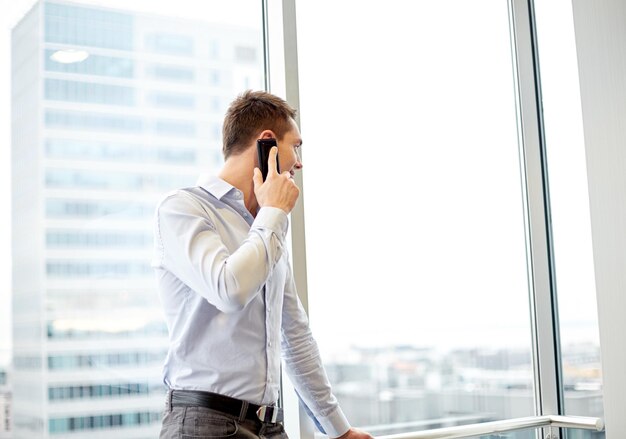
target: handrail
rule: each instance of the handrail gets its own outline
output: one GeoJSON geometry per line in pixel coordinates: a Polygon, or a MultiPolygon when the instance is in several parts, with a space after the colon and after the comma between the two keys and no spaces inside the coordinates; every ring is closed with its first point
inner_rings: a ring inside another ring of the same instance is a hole
{"type": "Polygon", "coordinates": [[[540,416],[520,418],[474,424],[465,425],[398,434],[379,436],[378,439],[457,439],[526,429],[544,427],[587,429],[601,431],[604,429],[604,423],[602,419],[590,417],[545,415],[546,416],[540,416]]]}

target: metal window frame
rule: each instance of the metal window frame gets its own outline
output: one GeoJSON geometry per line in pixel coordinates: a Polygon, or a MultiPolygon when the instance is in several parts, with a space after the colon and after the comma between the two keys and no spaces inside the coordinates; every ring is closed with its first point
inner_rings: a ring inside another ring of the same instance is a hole
{"type": "MultiPolygon", "coordinates": [[[[508,0],[509,15],[517,120],[521,183],[522,189],[529,287],[536,416],[563,415],[564,410],[558,312],[547,163],[541,93],[539,62],[533,0],[508,0]]],[[[272,2],[261,0],[263,11],[263,37],[265,49],[265,71],[266,89],[284,98],[295,108],[299,108],[299,89],[296,14],[295,0],[272,2]]],[[[291,214],[292,257],[295,281],[302,304],[308,312],[308,303],[304,211],[305,188],[301,171],[295,177],[301,191],[300,199],[291,214]]],[[[314,433],[305,428],[305,414],[299,413],[300,438],[313,439],[314,433]]],[[[545,428],[542,437],[552,434],[555,439],[563,436],[562,430],[555,436],[555,429],[545,428]]],[[[286,402],[288,409],[297,411],[296,401],[286,402]]]]}
{"type": "MultiPolygon", "coordinates": [[[[266,90],[284,98],[294,108],[299,109],[299,86],[295,0],[273,1],[261,0],[263,15],[263,30],[265,81],[266,90]]],[[[294,278],[298,295],[308,315],[308,301],[304,212],[305,189],[303,183],[303,170],[295,174],[294,179],[300,190],[299,200],[290,215],[291,241],[291,254],[294,278]]],[[[301,406],[293,388],[284,382],[285,375],[282,373],[281,388],[281,404],[285,409],[285,427],[290,437],[296,437],[303,439],[314,439],[315,433],[311,428],[305,412],[301,406]],[[294,432],[299,433],[297,437],[294,432]]],[[[299,110],[294,121],[300,126],[300,114],[299,110]]]]}
{"type": "Polygon", "coordinates": [[[450,439],[473,438],[480,436],[496,434],[499,438],[504,433],[532,429],[539,429],[548,430],[552,436],[543,433],[542,438],[550,439],[555,437],[557,428],[583,429],[594,431],[604,431],[604,421],[598,418],[570,416],[547,415],[488,422],[482,423],[440,428],[415,432],[388,435],[379,437],[378,439],[450,439]]]}
{"type": "MultiPolygon", "coordinates": [[[[535,386],[535,411],[537,416],[548,415],[562,415],[564,409],[557,295],[547,162],[541,92],[540,73],[533,0],[509,0],[511,39],[520,156],[520,160],[527,252],[527,266],[530,290],[530,307],[533,363],[535,386]]],[[[544,438],[550,432],[544,431],[544,438]]]]}

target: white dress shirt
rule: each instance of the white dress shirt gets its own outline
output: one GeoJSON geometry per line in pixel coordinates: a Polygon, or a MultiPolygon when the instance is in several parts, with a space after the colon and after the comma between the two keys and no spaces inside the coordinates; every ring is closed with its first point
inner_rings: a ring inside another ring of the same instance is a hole
{"type": "Polygon", "coordinates": [[[287,215],[280,208],[262,207],[254,219],[246,209],[242,192],[218,177],[202,178],[196,187],[181,189],[167,194],[157,207],[155,230],[155,250],[152,265],[156,273],[160,296],[169,332],[170,347],[164,365],[164,381],[171,389],[202,390],[230,396],[258,404],[272,404],[277,401],[280,387],[280,368],[281,350],[288,374],[298,393],[329,436],[336,437],[346,432],[350,426],[331,391],[316,344],[310,332],[307,317],[297,295],[285,242],[288,225],[287,215]]]}

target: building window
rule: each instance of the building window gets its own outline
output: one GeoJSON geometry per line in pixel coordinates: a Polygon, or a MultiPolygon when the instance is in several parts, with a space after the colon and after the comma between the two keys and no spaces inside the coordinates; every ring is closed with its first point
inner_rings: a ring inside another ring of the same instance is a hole
{"type": "Polygon", "coordinates": [[[102,114],[62,110],[46,110],[45,115],[45,123],[47,128],[58,128],[75,130],[108,131],[131,133],[140,133],[143,129],[143,121],[141,117],[125,116],[116,116],[112,114],[102,114]]]}
{"type": "Polygon", "coordinates": [[[147,203],[139,203],[124,201],[107,200],[97,201],[50,198],[46,200],[46,215],[51,218],[100,218],[105,217],[112,219],[124,220],[141,218],[145,219],[150,217],[154,212],[154,206],[147,203]]]}
{"type": "Polygon", "coordinates": [[[166,389],[162,383],[155,382],[151,383],[145,382],[123,382],[121,383],[111,383],[87,385],[60,386],[48,387],[48,400],[52,402],[63,401],[77,399],[96,399],[116,397],[121,397],[148,396],[152,394],[157,395],[163,395],[166,389]]]}
{"type": "Polygon", "coordinates": [[[94,324],[88,325],[86,320],[57,319],[47,323],[47,331],[49,339],[63,340],[98,339],[116,339],[132,337],[152,337],[167,336],[167,328],[164,322],[160,321],[151,321],[139,327],[133,327],[132,329],[120,328],[116,328],[115,331],[99,328],[94,324]]]}
{"type": "Polygon", "coordinates": [[[134,22],[133,15],[97,8],[44,2],[45,24],[45,41],[52,43],[74,44],[80,46],[89,46],[121,50],[132,50],[134,38],[134,22]]]}
{"type": "Polygon", "coordinates": [[[195,73],[194,69],[186,67],[170,65],[155,64],[147,68],[148,75],[153,78],[167,81],[186,82],[186,83],[193,82],[195,78],[195,73]]]}
{"type": "Polygon", "coordinates": [[[37,356],[17,356],[13,359],[13,363],[16,368],[25,369],[37,369],[42,367],[42,362],[41,357],[37,356]]]}
{"type": "MultiPolygon", "coordinates": [[[[162,351],[154,352],[144,352],[135,351],[131,352],[121,352],[94,354],[66,355],[48,355],[48,370],[83,369],[106,367],[133,366],[159,363],[164,357],[166,352],[162,351]]],[[[77,392],[76,388],[68,387],[61,391],[70,396],[62,399],[71,399],[71,392],[77,392]]],[[[119,392],[119,388],[113,387],[113,392],[119,392]]]]}
{"type": "Polygon", "coordinates": [[[195,96],[191,95],[159,92],[157,93],[151,93],[148,99],[151,104],[156,107],[186,109],[191,110],[195,108],[196,104],[195,96]]]}
{"type": "Polygon", "coordinates": [[[257,51],[255,47],[251,47],[235,46],[235,61],[243,63],[255,63],[257,60],[257,51]]]}
{"type": "Polygon", "coordinates": [[[78,63],[59,63],[50,58],[52,54],[57,51],[46,48],[44,56],[44,63],[46,71],[98,76],[118,78],[133,78],[135,74],[135,63],[132,59],[91,54],[86,60],[78,63]]]}
{"type": "Polygon", "coordinates": [[[193,55],[194,51],[194,39],[186,35],[166,34],[160,33],[162,34],[151,34],[146,37],[146,45],[148,49],[155,52],[174,55],[189,56],[193,55]]]}
{"type": "Polygon", "coordinates": [[[86,247],[84,248],[94,247],[98,248],[101,247],[144,248],[152,243],[152,234],[148,233],[132,232],[121,232],[97,230],[98,231],[78,231],[48,230],[46,233],[46,243],[49,248],[61,248],[66,247],[75,248],[86,247]]]}
{"type": "Polygon", "coordinates": [[[104,278],[145,277],[149,276],[153,273],[148,263],[132,261],[74,261],[63,261],[49,260],[46,265],[46,272],[49,277],[70,278],[86,278],[90,277],[97,278],[104,278]]]}
{"type": "Polygon", "coordinates": [[[45,79],[45,98],[48,100],[55,100],[93,104],[134,106],[136,101],[135,94],[135,89],[131,87],[65,80],[53,79],[45,79]]]}
{"type": "Polygon", "coordinates": [[[98,172],[83,170],[55,169],[46,170],[46,186],[50,188],[65,188],[99,190],[124,191],[159,191],[183,187],[193,183],[194,177],[185,175],[176,175],[138,174],[126,172],[98,172]]]}
{"type": "Polygon", "coordinates": [[[57,159],[63,159],[102,160],[122,162],[130,161],[172,164],[193,164],[196,160],[196,151],[193,147],[177,146],[148,146],[137,144],[108,141],[104,142],[87,139],[79,140],[56,138],[48,138],[45,143],[45,149],[47,157],[57,159]]]}
{"type": "Polygon", "coordinates": [[[64,433],[86,430],[102,429],[115,427],[116,428],[127,428],[139,425],[152,423],[160,421],[161,415],[159,412],[140,412],[109,414],[79,417],[59,418],[53,418],[49,420],[48,429],[50,434],[54,435],[64,433]]]}
{"type": "Polygon", "coordinates": [[[196,125],[194,122],[186,121],[164,120],[157,120],[154,125],[154,132],[158,134],[166,135],[170,136],[189,137],[196,137],[196,125]]]}

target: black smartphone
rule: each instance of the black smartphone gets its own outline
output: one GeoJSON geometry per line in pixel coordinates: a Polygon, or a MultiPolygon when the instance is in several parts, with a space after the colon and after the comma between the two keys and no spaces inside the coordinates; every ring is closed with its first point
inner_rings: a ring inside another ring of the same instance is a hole
{"type": "MultiPolygon", "coordinates": [[[[267,177],[268,171],[268,167],[269,153],[272,147],[277,146],[276,139],[272,138],[266,139],[257,139],[257,150],[259,163],[259,167],[262,173],[263,179],[264,182],[267,177]]],[[[280,173],[279,161],[278,160],[278,154],[276,157],[276,162],[277,172],[280,173]]]]}

